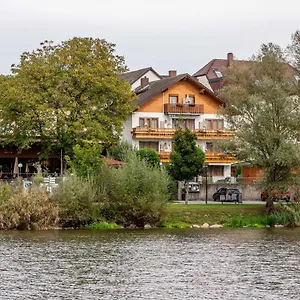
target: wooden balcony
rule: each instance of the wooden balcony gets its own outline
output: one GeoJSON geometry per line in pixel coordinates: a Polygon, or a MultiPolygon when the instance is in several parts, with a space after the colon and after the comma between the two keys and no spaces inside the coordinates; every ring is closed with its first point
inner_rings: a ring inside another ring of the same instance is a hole
{"type": "MultiPolygon", "coordinates": [[[[132,129],[132,137],[136,139],[149,139],[149,138],[153,139],[157,138],[158,139],[172,139],[173,136],[176,130],[175,128],[141,128],[137,127],[132,129]]],[[[213,139],[219,140],[232,138],[234,135],[234,131],[232,130],[215,130],[197,129],[193,129],[190,131],[196,134],[198,140],[213,139]]]]}
{"type": "MultiPolygon", "coordinates": [[[[232,163],[236,162],[236,158],[232,155],[228,155],[223,153],[205,153],[205,162],[208,163],[232,163]]],[[[169,162],[170,152],[159,152],[158,154],[162,163],[166,163],[169,162]]]]}
{"type": "Polygon", "coordinates": [[[176,104],[166,103],[168,104],[164,104],[164,113],[167,114],[192,114],[196,115],[203,114],[204,112],[204,105],[196,104],[176,104]]]}

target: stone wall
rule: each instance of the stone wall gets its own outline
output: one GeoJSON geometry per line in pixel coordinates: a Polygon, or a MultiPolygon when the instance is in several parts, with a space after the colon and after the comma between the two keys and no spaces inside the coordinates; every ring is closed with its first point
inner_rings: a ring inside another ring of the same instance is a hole
{"type": "MultiPolygon", "coordinates": [[[[214,192],[216,192],[219,188],[223,187],[232,188],[238,188],[242,193],[242,199],[245,200],[249,200],[251,201],[256,200],[260,200],[260,195],[261,191],[257,185],[251,184],[240,184],[235,185],[231,184],[225,185],[227,184],[209,184],[207,187],[207,193],[208,201],[212,201],[213,200],[212,196],[214,192]]],[[[204,185],[200,185],[200,193],[189,193],[189,199],[190,201],[197,200],[205,200],[206,194],[206,186],[204,185]]]]}

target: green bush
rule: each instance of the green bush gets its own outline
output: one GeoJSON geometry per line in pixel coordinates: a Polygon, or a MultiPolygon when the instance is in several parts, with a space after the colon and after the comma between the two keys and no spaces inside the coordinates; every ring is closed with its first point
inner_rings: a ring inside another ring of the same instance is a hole
{"type": "Polygon", "coordinates": [[[276,221],[276,224],[281,224],[287,227],[299,227],[300,225],[300,203],[298,202],[293,202],[295,203],[284,204],[280,204],[277,208],[273,215],[276,221]]]}
{"type": "Polygon", "coordinates": [[[10,199],[0,206],[0,229],[15,229],[22,230],[43,229],[55,227],[58,223],[59,207],[49,199],[49,196],[47,192],[43,190],[35,188],[33,188],[28,191],[24,191],[21,193],[13,195],[10,199]]]}
{"type": "Polygon", "coordinates": [[[136,151],[136,155],[141,159],[145,160],[150,166],[154,167],[158,167],[160,162],[160,159],[158,155],[153,149],[148,148],[144,148],[136,151]]]}
{"type": "Polygon", "coordinates": [[[76,228],[92,223],[97,217],[97,213],[96,211],[98,206],[94,205],[96,192],[95,191],[93,181],[78,177],[75,173],[74,175],[67,175],[64,181],[62,181],[58,188],[55,191],[52,196],[53,201],[61,208],[59,216],[60,220],[60,225],[63,227],[71,227],[76,228]]]}
{"type": "Polygon", "coordinates": [[[12,192],[11,188],[8,184],[4,183],[1,183],[0,186],[0,205],[4,204],[5,203],[10,199],[12,192]]]}
{"type": "Polygon", "coordinates": [[[166,213],[166,208],[167,202],[170,198],[170,194],[168,188],[170,182],[169,177],[166,173],[158,168],[154,168],[145,161],[140,159],[135,154],[128,154],[125,165],[117,169],[108,169],[105,175],[108,186],[107,193],[107,200],[102,207],[102,214],[106,219],[110,221],[114,220],[118,224],[126,226],[133,224],[138,227],[144,227],[145,224],[156,225],[162,221],[166,213]]]}

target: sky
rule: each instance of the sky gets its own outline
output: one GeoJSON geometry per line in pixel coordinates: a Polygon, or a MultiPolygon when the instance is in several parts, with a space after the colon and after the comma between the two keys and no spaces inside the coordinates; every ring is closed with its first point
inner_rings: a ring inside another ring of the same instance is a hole
{"type": "Polygon", "coordinates": [[[125,57],[126,63],[130,70],[134,70],[151,66],[160,74],[167,74],[169,70],[177,70],[178,74],[183,73],[193,74],[212,59],[217,58],[226,58],[227,52],[232,52],[237,59],[248,59],[252,54],[257,52],[262,43],[272,42],[284,47],[290,42],[291,34],[300,28],[300,0],[294,0],[196,0],[19,0],[0,0],[0,74],[9,74],[11,64],[17,64],[21,54],[25,51],[32,51],[38,48],[40,43],[45,40],[51,40],[57,43],[76,37],[84,37],[103,38],[110,42],[116,44],[116,53],[125,57]]]}

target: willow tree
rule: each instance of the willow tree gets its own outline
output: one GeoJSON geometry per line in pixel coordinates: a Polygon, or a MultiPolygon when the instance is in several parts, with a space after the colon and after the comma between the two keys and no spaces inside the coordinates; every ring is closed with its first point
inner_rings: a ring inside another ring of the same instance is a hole
{"type": "Polygon", "coordinates": [[[67,154],[72,155],[72,149],[74,145],[83,145],[83,143],[100,143],[104,149],[114,144],[118,141],[124,121],[133,110],[132,101],[133,96],[130,85],[116,75],[127,70],[125,65],[124,58],[115,54],[115,45],[101,39],[85,38],[74,38],[56,45],[47,41],[43,42],[36,51],[22,53],[19,64],[11,66],[12,76],[0,78],[0,116],[2,125],[0,129],[0,136],[5,138],[5,143],[12,143],[21,149],[29,147],[37,141],[41,143],[44,151],[52,151],[56,149],[63,149],[67,154]]]}
{"type": "MultiPolygon", "coordinates": [[[[262,185],[264,189],[273,190],[274,188],[285,187],[295,184],[300,164],[300,149],[298,141],[300,140],[300,101],[298,87],[289,75],[289,66],[284,59],[285,55],[281,48],[273,44],[264,44],[257,55],[253,56],[250,62],[242,68],[235,65],[228,70],[225,87],[221,91],[219,95],[228,101],[228,106],[222,111],[230,127],[235,130],[236,134],[231,146],[241,160],[247,160],[255,166],[263,169],[262,185]]],[[[273,209],[273,201],[269,196],[267,204],[270,213],[273,209]]]]}
{"type": "Polygon", "coordinates": [[[178,181],[184,181],[187,194],[185,198],[186,204],[188,203],[188,181],[199,175],[202,170],[205,157],[204,153],[196,144],[196,135],[188,129],[177,129],[174,134],[173,141],[173,147],[172,151],[170,155],[170,163],[167,169],[169,173],[172,178],[178,181]]]}

